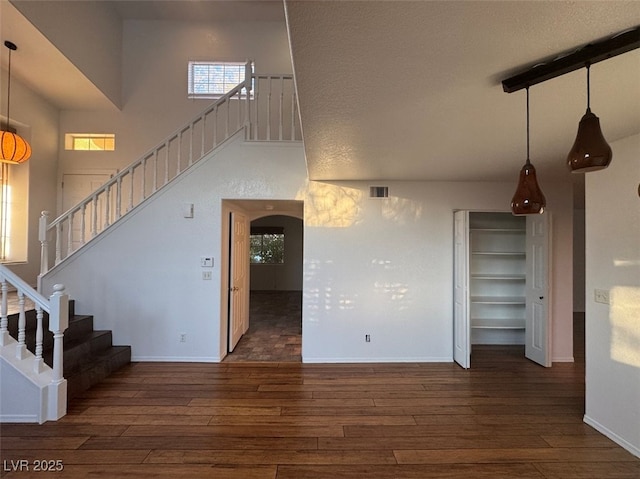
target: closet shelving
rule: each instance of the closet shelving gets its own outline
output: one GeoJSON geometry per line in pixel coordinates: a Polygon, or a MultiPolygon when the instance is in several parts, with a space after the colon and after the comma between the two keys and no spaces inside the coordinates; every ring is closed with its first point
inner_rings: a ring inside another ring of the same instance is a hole
{"type": "Polygon", "coordinates": [[[470,268],[469,281],[470,289],[471,343],[476,344],[524,344],[525,322],[525,308],[526,260],[525,249],[526,221],[524,217],[515,217],[509,213],[488,213],[472,212],[469,216],[470,254],[470,268]]]}

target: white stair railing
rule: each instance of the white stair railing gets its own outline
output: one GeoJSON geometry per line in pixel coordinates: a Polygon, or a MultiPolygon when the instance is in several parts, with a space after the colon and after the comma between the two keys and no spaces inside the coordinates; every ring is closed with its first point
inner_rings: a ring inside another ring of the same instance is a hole
{"type": "Polygon", "coordinates": [[[58,419],[66,414],[67,397],[66,392],[66,381],[63,376],[63,345],[64,331],[68,328],[69,314],[69,300],[63,285],[55,284],[53,293],[48,299],[36,291],[23,280],[4,265],[0,265],[0,347],[3,356],[16,365],[27,376],[35,378],[49,390],[45,396],[47,403],[42,408],[45,412],[40,421],[58,419]],[[35,345],[33,353],[27,350],[26,339],[27,322],[26,317],[26,298],[34,303],[36,314],[36,322],[35,345]],[[18,317],[17,340],[10,336],[8,316],[8,297],[10,284],[16,291],[18,302],[18,317]],[[53,335],[53,363],[51,368],[44,363],[43,356],[44,329],[43,324],[44,313],[49,314],[49,329],[53,335]],[[4,356],[9,351],[10,356],[4,356]]]}
{"type": "Polygon", "coordinates": [[[272,75],[252,74],[248,65],[246,80],[221,97],[194,119],[170,135],[157,146],[122,170],[98,189],[54,220],[50,222],[49,213],[44,210],[40,219],[41,264],[39,280],[39,290],[42,276],[50,270],[49,259],[55,257],[53,265],[57,265],[165,186],[240,130],[245,129],[245,139],[253,141],[301,141],[301,132],[293,78],[291,74],[272,75]],[[53,242],[53,252],[49,251],[53,242]]]}

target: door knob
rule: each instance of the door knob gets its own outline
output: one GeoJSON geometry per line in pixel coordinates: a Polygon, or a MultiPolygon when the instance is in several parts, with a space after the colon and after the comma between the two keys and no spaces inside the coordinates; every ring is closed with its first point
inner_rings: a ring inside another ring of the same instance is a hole
{"type": "Polygon", "coordinates": [[[544,299],[544,296],[540,296],[539,298],[540,300],[544,299]]]}

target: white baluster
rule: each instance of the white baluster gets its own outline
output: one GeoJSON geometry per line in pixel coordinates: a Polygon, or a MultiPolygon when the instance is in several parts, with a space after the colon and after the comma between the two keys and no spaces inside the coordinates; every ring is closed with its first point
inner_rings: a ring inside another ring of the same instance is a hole
{"type": "Polygon", "coordinates": [[[229,99],[227,99],[226,102],[226,114],[225,131],[224,140],[225,140],[229,137],[229,133],[230,113],[231,103],[229,99]]]}
{"type": "Polygon", "coordinates": [[[260,84],[258,77],[256,83],[258,86],[254,93],[254,101],[255,109],[254,115],[255,119],[253,128],[254,132],[253,139],[258,141],[259,126],[259,82],[260,84]]]}
{"type": "Polygon", "coordinates": [[[153,190],[154,194],[157,190],[157,174],[158,154],[158,149],[154,150],[153,159],[154,159],[153,166],[153,190]]]}
{"type": "Polygon", "coordinates": [[[141,201],[143,201],[146,197],[146,163],[147,157],[144,157],[142,161],[142,167],[141,165],[142,170],[141,179],[141,201]]]}
{"type": "Polygon", "coordinates": [[[39,220],[39,240],[41,244],[41,257],[40,274],[42,275],[46,273],[49,269],[48,263],[49,255],[48,247],[47,234],[49,211],[42,211],[39,220]]]}
{"type": "MultiPolygon", "coordinates": [[[[110,209],[111,201],[111,186],[107,185],[103,190],[104,194],[104,198],[103,201],[105,204],[104,224],[102,230],[105,230],[109,226],[111,213],[110,209]]],[[[117,196],[117,191],[116,194],[117,196]]]]}
{"type": "Polygon", "coordinates": [[[62,233],[61,224],[60,222],[55,225],[56,230],[55,253],[55,263],[56,265],[60,263],[61,259],[61,250],[62,246],[61,241],[62,233]]]}
{"type": "Polygon", "coordinates": [[[238,89],[238,90],[235,96],[237,97],[237,113],[236,124],[234,130],[235,131],[239,128],[242,123],[242,93],[242,89],[238,89]]]}
{"type": "Polygon", "coordinates": [[[283,114],[284,92],[284,78],[282,75],[280,78],[280,87],[279,110],[279,121],[278,125],[279,137],[279,141],[283,140],[283,114]]]}
{"type": "Polygon", "coordinates": [[[7,344],[9,336],[8,329],[8,283],[3,277],[0,286],[1,293],[0,304],[0,345],[3,346],[7,344]]]}
{"type": "Polygon", "coordinates": [[[131,211],[133,209],[134,205],[134,176],[135,166],[132,166],[129,170],[129,203],[127,209],[127,211],[131,211]]]}
{"type": "Polygon", "coordinates": [[[295,141],[296,137],[295,133],[295,129],[296,107],[296,103],[295,86],[293,85],[292,84],[291,106],[292,104],[291,110],[292,114],[291,115],[291,141],[295,141]]]}
{"type": "Polygon", "coordinates": [[[35,343],[35,354],[34,369],[33,369],[36,374],[41,374],[43,367],[43,360],[42,356],[43,350],[43,319],[44,313],[41,307],[38,306],[36,310],[36,315],[37,321],[35,343]]]}
{"type": "Polygon", "coordinates": [[[94,194],[92,198],[92,223],[91,228],[92,226],[92,238],[96,236],[97,234],[98,215],[97,200],[97,195],[94,194]]]}
{"type": "Polygon", "coordinates": [[[18,344],[16,347],[16,359],[23,360],[26,356],[26,345],[25,341],[26,335],[26,325],[25,302],[24,293],[18,290],[19,317],[18,320],[18,344]]]}
{"type": "Polygon", "coordinates": [[[272,79],[270,76],[268,79],[267,108],[267,115],[266,119],[267,135],[266,140],[269,141],[271,140],[271,108],[272,86],[272,79]]]}
{"type": "Polygon", "coordinates": [[[170,148],[170,144],[168,140],[165,145],[166,152],[165,159],[164,185],[168,184],[169,178],[169,164],[170,148]]]}
{"type": "Polygon", "coordinates": [[[195,123],[192,122],[190,125],[189,132],[189,165],[190,167],[193,163],[193,134],[195,127],[195,123]]]}
{"type": "Polygon", "coordinates": [[[177,151],[177,159],[176,176],[180,175],[181,169],[181,165],[182,137],[185,130],[184,129],[179,132],[179,133],[177,137],[178,150],[177,151]]]}
{"type": "MultiPolygon", "coordinates": [[[[205,147],[206,127],[206,115],[205,113],[202,117],[202,130],[201,149],[200,158],[204,157],[205,147]]],[[[215,124],[215,113],[214,115],[214,126],[215,124]]],[[[215,132],[214,134],[214,139],[215,137],[215,132]]]]}
{"type": "Polygon", "coordinates": [[[218,141],[217,139],[217,135],[218,123],[217,121],[219,110],[217,107],[214,107],[213,114],[213,129],[212,127],[213,135],[213,140],[212,147],[218,146],[217,145],[218,141]]]}
{"type": "Polygon", "coordinates": [[[73,251],[73,212],[70,212],[68,216],[68,220],[67,243],[67,252],[66,256],[69,256],[73,251]]]}
{"type": "Polygon", "coordinates": [[[116,220],[120,218],[121,218],[122,202],[122,176],[117,177],[116,186],[116,197],[115,216],[116,220]]]}
{"type": "Polygon", "coordinates": [[[80,237],[81,235],[80,242],[83,246],[86,242],[86,203],[83,203],[81,207],[81,228],[80,237]]]}

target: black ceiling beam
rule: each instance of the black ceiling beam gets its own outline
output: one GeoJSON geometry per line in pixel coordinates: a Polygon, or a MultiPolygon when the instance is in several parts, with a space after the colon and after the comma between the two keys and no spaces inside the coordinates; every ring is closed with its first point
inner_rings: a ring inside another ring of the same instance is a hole
{"type": "Polygon", "coordinates": [[[502,82],[504,92],[511,93],[585,67],[588,64],[593,64],[635,49],[640,48],[640,26],[625,31],[607,39],[588,44],[572,53],[557,58],[548,62],[537,65],[528,70],[504,80],[502,82]]]}

